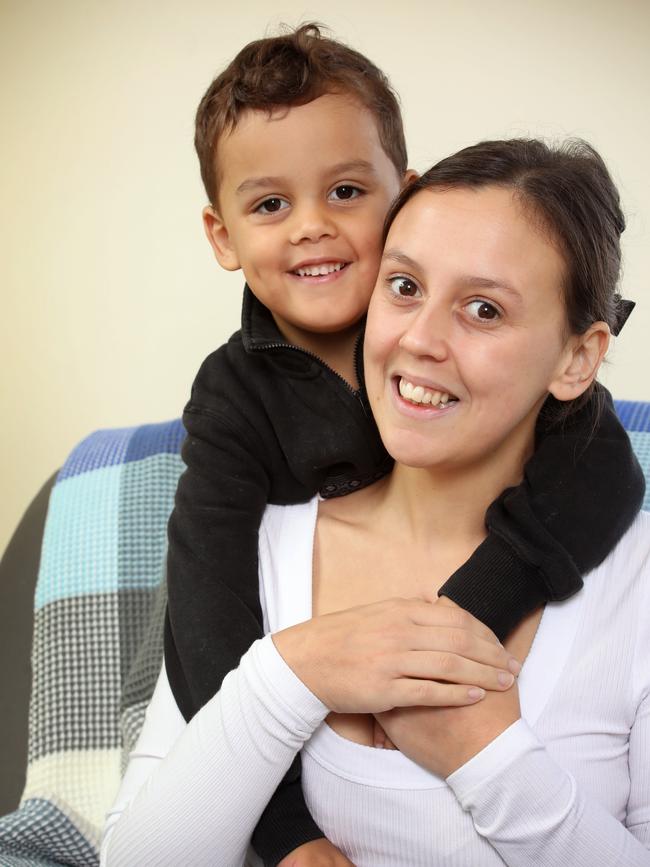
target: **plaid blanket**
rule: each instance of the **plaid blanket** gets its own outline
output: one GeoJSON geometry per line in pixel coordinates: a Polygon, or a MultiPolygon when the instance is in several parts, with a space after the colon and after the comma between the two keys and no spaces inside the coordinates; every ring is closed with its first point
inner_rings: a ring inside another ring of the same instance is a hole
{"type": "MultiPolygon", "coordinates": [[[[29,753],[26,785],[19,809],[0,820],[0,867],[97,866],[100,836],[105,814],[115,797],[128,754],[138,736],[162,660],[162,630],[166,599],[164,577],[166,525],[182,463],[178,452],[185,432],[178,421],[121,430],[98,431],[82,442],[68,457],[51,494],[36,592],[29,753]]],[[[650,478],[650,403],[619,401],[616,405],[646,476],[650,478]]],[[[650,487],[643,508],[650,511],[650,487]]]]}
{"type": "Polygon", "coordinates": [[[98,865],[99,842],[105,814],[114,799],[129,751],[138,736],[162,661],[162,629],[165,606],[164,566],[166,546],[166,525],[182,463],[179,451],[184,432],[179,420],[156,425],[96,432],[74,449],[59,474],[51,494],[36,591],[32,656],[33,676],[27,780],[19,809],[0,820],[0,864],[4,867],[44,867],[48,865],[98,865]]]}

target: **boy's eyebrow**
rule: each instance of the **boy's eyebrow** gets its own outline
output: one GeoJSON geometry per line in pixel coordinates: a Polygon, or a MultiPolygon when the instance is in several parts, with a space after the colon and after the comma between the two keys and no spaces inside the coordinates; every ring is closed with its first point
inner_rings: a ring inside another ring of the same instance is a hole
{"type": "MultiPolygon", "coordinates": [[[[510,294],[520,299],[521,296],[517,289],[501,278],[495,279],[473,275],[465,275],[458,281],[464,286],[471,289],[501,289],[510,294]]],[[[391,260],[403,265],[408,268],[416,271],[421,269],[420,265],[408,255],[400,250],[391,248],[385,251],[381,260],[391,260]]]]}
{"type": "Polygon", "coordinates": [[[279,177],[265,176],[267,177],[255,177],[247,179],[238,186],[235,191],[236,194],[241,194],[255,188],[270,188],[280,186],[283,181],[283,179],[279,177]]]}
{"type": "Polygon", "coordinates": [[[340,163],[333,166],[328,170],[330,174],[337,175],[344,175],[350,173],[360,172],[363,173],[376,174],[376,169],[373,163],[366,160],[359,159],[340,163]]]}
{"type": "MultiPolygon", "coordinates": [[[[374,166],[371,162],[364,160],[353,160],[340,163],[328,168],[328,175],[342,175],[359,172],[373,175],[377,173],[374,166]]],[[[277,176],[263,176],[249,178],[245,180],[236,188],[235,193],[240,195],[253,189],[278,187],[285,183],[287,179],[277,176]]]]}

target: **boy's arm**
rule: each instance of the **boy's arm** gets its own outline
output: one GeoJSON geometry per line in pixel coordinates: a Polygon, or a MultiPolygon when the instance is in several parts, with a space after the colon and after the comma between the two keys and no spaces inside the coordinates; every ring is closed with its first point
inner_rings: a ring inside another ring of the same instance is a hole
{"type": "Polygon", "coordinates": [[[467,562],[451,576],[439,591],[483,621],[502,640],[528,612],[545,602],[568,598],[582,587],[582,576],[602,562],[624,534],[642,505],[645,488],[644,477],[625,431],[616,415],[610,393],[598,384],[588,403],[565,424],[547,430],[539,429],[536,451],[525,467],[524,479],[519,486],[507,489],[488,509],[485,519],[489,534],[467,562]],[[597,410],[601,400],[605,406],[599,418],[597,410]]]}
{"type": "MultiPolygon", "coordinates": [[[[254,433],[228,419],[195,412],[185,412],[184,421],[189,434],[182,449],[187,468],[179,483],[174,510],[170,519],[167,576],[169,597],[165,639],[165,660],[170,685],[183,716],[189,720],[220,688],[225,675],[237,666],[241,657],[263,632],[258,573],[258,531],[269,494],[269,470],[264,466],[264,443],[255,440],[254,433]]],[[[300,783],[300,759],[299,755],[263,814],[254,836],[254,846],[266,864],[275,865],[285,855],[304,843],[324,836],[307,809],[300,783]]]]}

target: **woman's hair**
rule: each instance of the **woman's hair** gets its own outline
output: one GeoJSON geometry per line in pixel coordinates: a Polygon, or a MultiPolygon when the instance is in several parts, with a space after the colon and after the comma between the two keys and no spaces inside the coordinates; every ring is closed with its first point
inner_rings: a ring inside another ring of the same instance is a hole
{"type": "MultiPolygon", "coordinates": [[[[572,139],[554,147],[535,138],[480,142],[442,160],[406,187],[393,204],[385,221],[384,240],[397,214],[411,198],[423,190],[500,186],[512,189],[531,216],[559,245],[566,264],[566,279],[563,289],[570,333],[583,334],[595,321],[605,321],[615,334],[624,320],[624,310],[616,290],[621,266],[620,236],[626,226],[618,191],[601,157],[591,145],[579,139],[572,139]]],[[[562,404],[552,401],[556,421],[573,413],[589,400],[592,388],[579,398],[562,404]]]]}

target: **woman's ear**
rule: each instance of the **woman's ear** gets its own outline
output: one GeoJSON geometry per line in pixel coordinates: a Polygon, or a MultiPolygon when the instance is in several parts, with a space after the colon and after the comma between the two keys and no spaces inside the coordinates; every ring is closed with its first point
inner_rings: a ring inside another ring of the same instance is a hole
{"type": "Polygon", "coordinates": [[[241,266],[238,257],[230,241],[228,231],[221,217],[212,206],[206,206],[203,210],[202,215],[205,234],[221,267],[229,271],[237,271],[241,266]]]}
{"type": "Polygon", "coordinates": [[[610,331],[608,325],[604,322],[600,321],[592,324],[584,334],[570,336],[567,346],[558,374],[549,387],[549,391],[557,400],[564,401],[576,398],[588,388],[595,378],[601,363],[608,349],[610,337],[610,331]]]}

